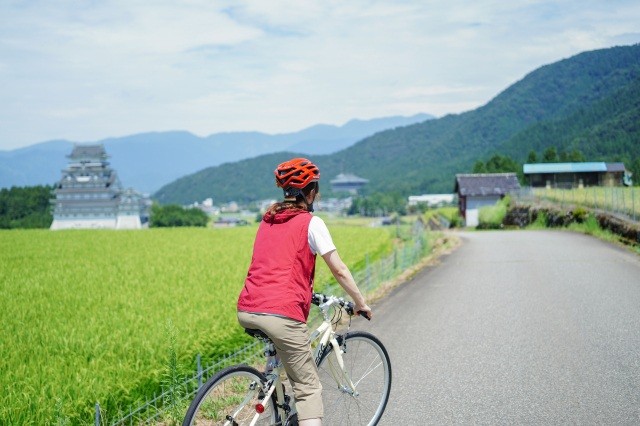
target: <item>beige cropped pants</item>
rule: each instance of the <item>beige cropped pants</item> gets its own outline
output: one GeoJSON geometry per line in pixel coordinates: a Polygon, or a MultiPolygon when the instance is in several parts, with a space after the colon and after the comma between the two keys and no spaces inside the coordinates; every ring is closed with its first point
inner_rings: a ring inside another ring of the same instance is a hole
{"type": "Polygon", "coordinates": [[[298,420],[310,419],[323,417],[323,406],[321,394],[322,388],[310,345],[309,331],[307,325],[301,322],[291,319],[274,315],[255,314],[239,311],[238,318],[240,325],[246,328],[261,329],[273,342],[293,389],[296,402],[296,409],[298,413],[298,420]]]}

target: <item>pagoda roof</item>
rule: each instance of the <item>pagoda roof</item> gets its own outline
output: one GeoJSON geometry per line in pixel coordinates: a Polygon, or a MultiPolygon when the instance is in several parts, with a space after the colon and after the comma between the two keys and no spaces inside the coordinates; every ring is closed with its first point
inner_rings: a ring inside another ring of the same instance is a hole
{"type": "Polygon", "coordinates": [[[331,184],[352,183],[360,183],[364,184],[369,182],[367,179],[361,178],[353,174],[346,174],[340,173],[342,174],[338,174],[335,178],[330,181],[331,184]]]}
{"type": "Polygon", "coordinates": [[[72,153],[67,157],[73,160],[81,160],[85,159],[96,160],[105,160],[108,156],[103,145],[101,144],[75,144],[72,153]]]}

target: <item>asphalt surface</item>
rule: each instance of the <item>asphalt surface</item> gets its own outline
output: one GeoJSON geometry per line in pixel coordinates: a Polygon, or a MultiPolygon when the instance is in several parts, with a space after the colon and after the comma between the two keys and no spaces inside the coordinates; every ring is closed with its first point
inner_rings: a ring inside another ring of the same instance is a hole
{"type": "Polygon", "coordinates": [[[356,325],[373,333],[381,339],[390,353],[393,371],[393,383],[390,401],[380,425],[511,424],[578,424],[640,424],[640,256],[591,237],[567,232],[540,231],[461,232],[462,245],[451,254],[440,259],[440,264],[422,271],[374,308],[374,321],[356,325]]]}

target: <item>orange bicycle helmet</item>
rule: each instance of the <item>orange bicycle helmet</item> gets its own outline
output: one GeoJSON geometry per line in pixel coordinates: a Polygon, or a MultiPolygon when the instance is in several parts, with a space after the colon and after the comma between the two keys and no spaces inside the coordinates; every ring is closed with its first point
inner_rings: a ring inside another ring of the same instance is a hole
{"type": "Polygon", "coordinates": [[[320,172],[317,166],[309,160],[305,158],[295,158],[278,165],[274,172],[277,186],[283,188],[285,191],[290,188],[302,189],[312,182],[317,182],[320,177],[320,172]]]}

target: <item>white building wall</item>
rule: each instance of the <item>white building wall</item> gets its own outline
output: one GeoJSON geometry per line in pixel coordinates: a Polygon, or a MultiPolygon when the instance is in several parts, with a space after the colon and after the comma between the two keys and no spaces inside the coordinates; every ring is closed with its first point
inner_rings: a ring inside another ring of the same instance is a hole
{"type": "Polygon", "coordinates": [[[140,216],[128,215],[118,215],[116,223],[116,229],[141,229],[141,223],[140,216]]]}
{"type": "Polygon", "coordinates": [[[474,227],[478,226],[479,222],[479,209],[484,206],[493,206],[499,201],[501,197],[497,195],[493,196],[475,197],[467,197],[466,202],[466,227],[474,227]]]}
{"type": "Polygon", "coordinates": [[[54,219],[54,220],[50,228],[52,230],[77,229],[116,229],[116,218],[112,219],[78,219],[68,220],[54,219]]]}

